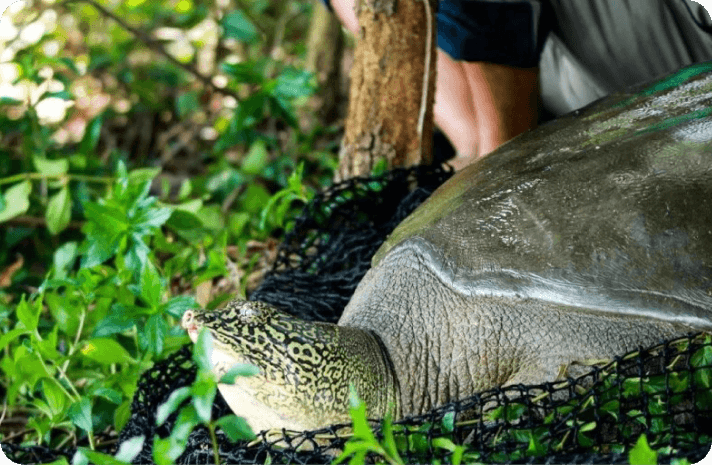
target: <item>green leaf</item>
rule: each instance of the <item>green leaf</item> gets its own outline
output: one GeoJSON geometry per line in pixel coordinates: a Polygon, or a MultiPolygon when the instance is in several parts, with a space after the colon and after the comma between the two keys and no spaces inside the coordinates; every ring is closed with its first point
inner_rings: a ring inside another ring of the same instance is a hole
{"type": "Polygon", "coordinates": [[[162,353],[164,346],[164,342],[168,329],[167,324],[162,315],[158,314],[155,314],[150,317],[146,323],[143,334],[146,339],[148,349],[152,352],[157,355],[162,353]]]}
{"type": "Polygon", "coordinates": [[[83,430],[90,433],[93,429],[91,410],[91,404],[88,398],[84,397],[79,400],[79,401],[72,404],[69,409],[68,414],[71,421],[77,426],[83,430]]]}
{"type": "Polygon", "coordinates": [[[58,248],[55,252],[53,256],[54,278],[59,279],[65,278],[69,269],[73,266],[77,256],[78,246],[76,242],[67,242],[58,248]]]}
{"type": "Polygon", "coordinates": [[[94,396],[102,397],[113,403],[117,405],[121,404],[122,400],[122,395],[116,390],[105,387],[100,387],[93,392],[94,396]]]}
{"type": "Polygon", "coordinates": [[[193,406],[189,405],[181,409],[178,416],[174,427],[170,437],[183,441],[187,439],[190,433],[196,425],[200,424],[200,420],[193,406]]]}
{"type": "Polygon", "coordinates": [[[167,301],[162,307],[162,311],[167,313],[176,318],[181,318],[184,313],[188,310],[194,308],[198,306],[195,300],[192,296],[176,296],[167,301]]]}
{"type": "Polygon", "coordinates": [[[239,363],[230,368],[230,370],[222,376],[219,382],[226,384],[233,384],[237,377],[253,376],[259,374],[259,368],[255,365],[239,363]]]}
{"type": "Polygon", "coordinates": [[[43,394],[49,408],[52,414],[51,416],[52,420],[63,412],[68,400],[62,389],[52,380],[46,378],[42,380],[43,394]]]}
{"type": "Polygon", "coordinates": [[[192,403],[198,416],[203,423],[208,423],[211,419],[212,407],[217,390],[215,382],[210,379],[206,378],[204,379],[200,379],[192,386],[191,391],[193,395],[192,399],[192,403]]]}
{"type": "Polygon", "coordinates": [[[200,370],[209,371],[212,369],[212,365],[210,361],[210,356],[212,349],[212,336],[207,328],[204,327],[199,330],[197,339],[193,351],[193,359],[200,370]]]}
{"type": "Polygon", "coordinates": [[[595,421],[593,422],[589,422],[584,424],[580,427],[579,432],[587,432],[592,430],[596,428],[596,423],[595,421]]]}
{"type": "Polygon", "coordinates": [[[10,372],[14,371],[15,383],[11,383],[8,389],[7,397],[11,400],[16,393],[11,396],[11,391],[18,389],[23,386],[28,386],[33,389],[37,382],[48,375],[53,376],[55,369],[50,365],[46,365],[41,361],[36,353],[30,352],[28,347],[24,345],[19,345],[14,352],[14,367],[9,367],[3,366],[3,369],[8,368],[10,372]]]}
{"type": "Polygon", "coordinates": [[[45,176],[59,176],[67,173],[69,169],[69,161],[66,159],[50,160],[43,157],[33,156],[33,162],[38,172],[45,176]]]}
{"type": "Polygon", "coordinates": [[[530,433],[529,444],[527,450],[527,454],[531,456],[541,456],[546,454],[547,450],[545,446],[541,442],[538,438],[535,438],[533,434],[530,433]]]}
{"type": "Polygon", "coordinates": [[[167,401],[159,406],[156,413],[156,424],[159,425],[163,424],[168,417],[191,395],[191,387],[185,386],[172,392],[167,401]]]}
{"type": "Polygon", "coordinates": [[[186,441],[181,441],[173,438],[172,436],[165,439],[160,439],[157,435],[154,436],[153,453],[153,459],[157,465],[170,465],[174,464],[176,459],[185,451],[186,441]]]}
{"type": "Polygon", "coordinates": [[[161,167],[155,168],[140,168],[129,171],[128,177],[130,184],[140,185],[152,181],[161,171],[161,167]]]}
{"type": "Polygon", "coordinates": [[[708,389],[712,384],[712,346],[706,345],[696,351],[691,358],[691,365],[697,368],[697,369],[694,373],[695,384],[708,389]]]}
{"type": "Polygon", "coordinates": [[[103,123],[103,116],[99,115],[90,121],[86,128],[82,141],[80,143],[79,152],[86,155],[89,155],[93,153],[98,143],[103,123]]]}
{"type": "Polygon", "coordinates": [[[81,448],[78,448],[73,457],[72,461],[72,465],[89,465],[89,461],[87,457],[84,452],[85,452],[86,448],[85,448],[79,447],[81,448]]]}
{"type": "Polygon", "coordinates": [[[105,338],[94,338],[86,341],[80,352],[86,357],[101,364],[117,364],[130,363],[135,364],[136,362],[130,355],[123,346],[113,339],[105,338]]]}
{"type": "Polygon", "coordinates": [[[256,29],[252,22],[239,10],[230,13],[226,15],[222,22],[225,37],[229,38],[233,38],[246,43],[251,43],[259,37],[256,29]]]}
{"type": "Polygon", "coordinates": [[[129,463],[131,463],[134,459],[141,451],[143,447],[145,440],[145,436],[135,436],[121,443],[120,447],[115,456],[116,459],[129,463]]]}
{"type": "Polygon", "coordinates": [[[176,111],[178,115],[181,119],[194,112],[200,105],[195,91],[188,92],[182,93],[176,98],[175,106],[176,104],[176,111]]]}
{"type": "Polygon", "coordinates": [[[49,200],[45,217],[46,217],[47,225],[50,234],[55,235],[65,229],[69,223],[71,218],[71,212],[72,202],[68,187],[64,186],[58,193],[52,196],[49,200]]]}
{"type": "MultiPolygon", "coordinates": [[[[192,183],[190,179],[184,179],[181,184],[178,194],[178,200],[184,201],[189,195],[192,191],[192,183]]],[[[196,202],[200,203],[200,199],[195,199],[196,202]]],[[[193,201],[188,201],[191,202],[193,201]]]]}
{"type": "Polygon", "coordinates": [[[403,461],[399,454],[393,433],[392,422],[390,414],[387,414],[382,423],[383,443],[383,447],[387,455],[390,459],[388,462],[402,464],[403,461]]]}
{"type": "Polygon", "coordinates": [[[115,431],[121,431],[128,422],[130,418],[131,414],[131,408],[132,400],[128,399],[117,407],[114,413],[114,427],[115,431]]]}
{"type": "Polygon", "coordinates": [[[450,439],[443,437],[433,438],[432,442],[433,446],[439,448],[444,449],[453,452],[457,446],[450,439]]]}
{"type": "MultiPolygon", "coordinates": [[[[251,215],[245,212],[234,212],[229,215],[228,221],[228,225],[230,233],[236,237],[240,237],[248,224],[249,224],[251,219],[251,215]]],[[[265,216],[264,211],[262,216],[265,216]]],[[[265,207],[266,209],[269,205],[265,207]]]]}
{"type": "Polygon", "coordinates": [[[269,161],[269,154],[266,145],[261,139],[253,143],[242,162],[242,171],[247,174],[253,175],[257,175],[261,173],[267,165],[269,161]]]}
{"type": "Polygon", "coordinates": [[[159,228],[169,219],[172,213],[172,208],[152,208],[145,211],[141,216],[137,218],[135,225],[144,228],[159,228]]]}
{"type": "Polygon", "coordinates": [[[14,185],[8,189],[3,195],[5,204],[5,208],[0,211],[0,222],[6,221],[17,216],[25,213],[29,208],[29,196],[32,189],[32,185],[30,181],[25,181],[14,185]]]}
{"type": "Polygon", "coordinates": [[[33,331],[37,328],[41,306],[41,302],[38,298],[39,306],[37,303],[29,302],[25,299],[25,294],[23,294],[21,299],[16,308],[16,314],[18,319],[25,327],[29,331],[33,331]]]}
{"type": "Polygon", "coordinates": [[[262,83],[265,79],[262,74],[256,71],[254,62],[245,62],[236,64],[222,63],[220,66],[223,72],[231,76],[241,83],[245,83],[258,84],[262,83]]]}
{"type": "Polygon", "coordinates": [[[273,92],[273,95],[287,99],[291,99],[300,97],[310,95],[314,92],[315,87],[312,83],[312,73],[302,70],[287,68],[276,78],[276,85],[273,92]]]}
{"type": "Polygon", "coordinates": [[[153,308],[158,307],[161,303],[161,299],[163,291],[163,286],[159,275],[155,267],[150,262],[146,262],[141,271],[140,283],[141,287],[141,296],[146,303],[153,308]]]}
{"type": "Polygon", "coordinates": [[[442,419],[443,430],[448,433],[453,431],[454,429],[454,423],[455,413],[454,411],[450,411],[445,414],[442,419]]]}
{"type": "Polygon", "coordinates": [[[255,183],[251,183],[247,187],[244,193],[242,194],[240,203],[242,208],[247,212],[253,214],[259,214],[265,205],[268,203],[271,196],[269,191],[262,185],[255,183]]]}
{"type": "Polygon", "coordinates": [[[646,436],[643,433],[639,438],[634,447],[629,451],[629,459],[630,465],[657,465],[657,452],[653,451],[648,444],[646,436]]]}
{"type": "Polygon", "coordinates": [[[108,315],[100,321],[97,324],[93,332],[93,336],[99,338],[122,332],[130,329],[135,326],[139,316],[139,313],[132,308],[128,308],[118,303],[112,305],[108,315]]]}
{"type": "Polygon", "coordinates": [[[88,449],[82,447],[82,452],[91,463],[99,465],[130,465],[130,463],[125,461],[120,460],[111,455],[88,449]]]}
{"type": "Polygon", "coordinates": [[[226,415],[219,419],[215,422],[216,426],[220,427],[227,436],[230,441],[234,443],[239,440],[250,440],[256,437],[248,423],[242,418],[235,415],[226,415]]]}
{"type": "Polygon", "coordinates": [[[25,328],[16,328],[6,333],[0,337],[0,351],[4,349],[8,344],[18,337],[22,335],[27,334],[31,331],[25,328]]]}
{"type": "Polygon", "coordinates": [[[372,443],[376,443],[375,437],[367,420],[366,411],[366,405],[360,399],[353,384],[350,383],[349,388],[349,398],[350,408],[349,410],[353,421],[354,431],[354,437],[372,443]]]}

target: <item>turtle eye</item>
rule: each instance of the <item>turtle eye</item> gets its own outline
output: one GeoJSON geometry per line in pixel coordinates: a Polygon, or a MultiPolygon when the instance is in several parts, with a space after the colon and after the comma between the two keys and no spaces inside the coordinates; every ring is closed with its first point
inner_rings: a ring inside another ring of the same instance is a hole
{"type": "Polygon", "coordinates": [[[257,309],[250,305],[242,305],[239,311],[239,316],[244,319],[249,319],[254,317],[258,315],[258,313],[257,309]]]}

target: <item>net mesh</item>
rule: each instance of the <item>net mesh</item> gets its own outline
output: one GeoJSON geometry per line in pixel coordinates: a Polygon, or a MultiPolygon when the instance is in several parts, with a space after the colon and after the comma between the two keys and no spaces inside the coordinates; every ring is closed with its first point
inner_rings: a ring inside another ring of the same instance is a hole
{"type": "MultiPolygon", "coordinates": [[[[683,456],[693,463],[705,457],[712,442],[712,345],[709,335],[692,334],[620,356],[607,364],[592,364],[586,377],[535,386],[516,386],[491,390],[396,423],[392,429],[393,439],[405,463],[428,463],[453,460],[461,451],[453,445],[465,446],[463,461],[526,463],[628,463],[629,453],[642,433],[659,453],[658,463],[666,463],[683,456]]],[[[420,167],[393,171],[379,178],[348,180],[315,197],[281,245],[274,268],[250,298],[265,301],[307,320],[336,322],[362,276],[370,266],[370,258],[392,230],[452,173],[441,169],[420,167]]],[[[352,432],[350,425],[335,425],[299,434],[261,433],[250,443],[231,443],[219,429],[217,433],[221,463],[331,463],[344,447],[352,432]]],[[[151,446],[154,436],[168,437],[177,417],[175,413],[160,426],[156,426],[156,410],[175,389],[191,384],[197,374],[188,345],[143,375],[133,402],[130,420],[119,436],[119,444],[135,436],[146,436],[144,447],[133,463],[153,463],[151,446]]],[[[177,463],[204,464],[215,462],[208,429],[197,427],[189,437],[187,448],[177,463]]],[[[26,448],[3,444],[3,449],[13,461],[25,463],[51,460],[61,454],[71,458],[72,450],[55,451],[34,447],[26,448]]],[[[213,419],[232,413],[219,393],[213,407],[213,419]]],[[[384,434],[374,422],[377,438],[382,439],[384,434]]]]}

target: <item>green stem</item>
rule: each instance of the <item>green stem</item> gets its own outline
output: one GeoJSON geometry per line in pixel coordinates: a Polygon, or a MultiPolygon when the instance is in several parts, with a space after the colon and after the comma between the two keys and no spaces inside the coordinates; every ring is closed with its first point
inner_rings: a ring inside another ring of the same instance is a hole
{"type": "Polygon", "coordinates": [[[48,180],[53,179],[57,180],[64,179],[68,181],[81,181],[95,183],[112,184],[116,179],[112,177],[105,177],[75,174],[67,174],[47,175],[40,173],[20,173],[4,178],[0,178],[0,185],[16,183],[25,180],[48,180]]]}
{"type": "Polygon", "coordinates": [[[208,426],[209,431],[213,448],[214,457],[215,463],[215,465],[219,465],[220,461],[218,445],[216,436],[214,426],[212,422],[209,422],[207,426],[208,426]]]}

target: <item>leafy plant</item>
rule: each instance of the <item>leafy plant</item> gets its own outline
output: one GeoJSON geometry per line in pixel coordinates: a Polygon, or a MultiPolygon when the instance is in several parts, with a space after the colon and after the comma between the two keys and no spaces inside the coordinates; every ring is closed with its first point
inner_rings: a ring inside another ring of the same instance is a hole
{"type": "MultiPolygon", "coordinates": [[[[313,77],[299,68],[305,48],[298,43],[308,23],[311,2],[302,1],[273,6],[264,1],[246,2],[234,11],[200,0],[162,1],[122,0],[107,7],[92,0],[77,0],[54,5],[29,0],[7,14],[14,26],[3,37],[4,56],[0,72],[0,231],[3,235],[0,261],[8,265],[0,271],[0,382],[6,394],[7,412],[25,427],[0,430],[2,440],[59,448],[77,443],[82,447],[76,460],[126,462],[141,446],[138,439],[111,459],[101,453],[107,433],[121,430],[129,418],[131,401],[141,372],[189,342],[176,320],[198,302],[188,294],[203,283],[220,285],[200,305],[217,306],[240,284],[223,285],[237,261],[241,273],[234,281],[245,281],[258,260],[248,255],[248,245],[278,239],[316,188],[331,176],[333,155],[315,147],[321,134],[331,134],[332,128],[319,128],[305,135],[296,124],[298,111],[315,89],[313,77]],[[223,81],[219,87],[207,75],[223,81]]],[[[201,423],[233,434],[236,420],[203,421],[212,381],[207,378],[189,394],[204,410],[192,406],[201,423]]]]}
{"type": "Polygon", "coordinates": [[[232,367],[219,381],[211,370],[210,355],[212,348],[212,340],[206,328],[201,328],[193,353],[193,358],[199,368],[193,386],[181,388],[173,392],[167,402],[158,407],[156,423],[162,425],[171,413],[177,410],[183,402],[190,398],[190,404],[181,408],[170,436],[166,439],[154,438],[153,457],[157,464],[171,464],[184,452],[189,434],[197,425],[203,425],[209,430],[216,464],[220,462],[216,432],[218,426],[232,442],[253,439],[255,435],[243,418],[231,414],[215,420],[211,418],[212,405],[216,394],[218,382],[232,384],[237,376],[250,376],[258,373],[256,366],[240,364],[232,367]]]}
{"type": "MultiPolygon", "coordinates": [[[[694,383],[697,409],[712,410],[712,402],[707,394],[712,373],[712,335],[702,335],[696,340],[701,345],[689,356],[693,372],[683,371],[644,378],[623,378],[613,370],[615,365],[608,365],[609,372],[592,391],[564,402],[542,419],[531,419],[531,405],[513,399],[486,412],[484,418],[455,424],[454,412],[445,414],[440,425],[426,422],[418,426],[392,424],[389,418],[382,420],[379,437],[373,432],[366,415],[366,407],[353,390],[350,397],[354,436],[345,444],[343,452],[334,463],[341,463],[348,459],[351,465],[364,464],[368,455],[391,464],[403,463],[402,455],[408,454],[408,458],[418,457],[417,462],[430,462],[434,448],[449,451],[449,463],[472,463],[482,461],[482,454],[457,443],[452,433],[456,427],[476,420],[503,425],[485,447],[495,449],[486,458],[499,464],[534,457],[542,457],[560,452],[572,442],[575,447],[602,453],[608,452],[627,453],[631,464],[640,465],[657,464],[660,454],[673,455],[681,451],[670,447],[673,417],[665,413],[674,411],[681,403],[690,401],[689,396],[682,398],[682,393],[687,393],[694,383]],[[621,435],[635,445],[626,448],[623,444],[597,444],[590,435],[602,426],[594,418],[594,397],[599,404],[598,419],[609,415],[620,424],[621,435]],[[641,411],[631,410],[624,413],[646,426],[648,432],[644,434],[636,433],[619,420],[622,414],[620,398],[638,398],[647,395],[648,415],[644,416],[641,411]],[[550,428],[563,419],[570,433],[552,437],[550,428]],[[508,450],[497,449],[505,444],[508,450]],[[650,424],[644,418],[651,418],[650,424]]],[[[702,435],[686,438],[678,434],[677,445],[682,439],[693,444],[704,444],[712,442],[712,438],[702,435]]],[[[681,353],[689,348],[688,339],[682,339],[671,344],[681,353]]],[[[674,458],[670,461],[676,465],[690,465],[686,458],[674,458]]]]}

